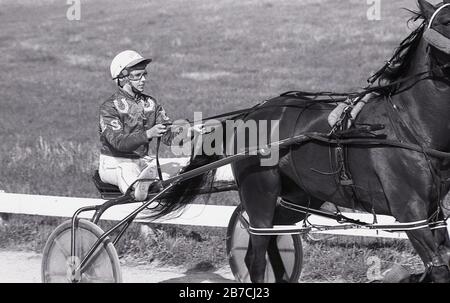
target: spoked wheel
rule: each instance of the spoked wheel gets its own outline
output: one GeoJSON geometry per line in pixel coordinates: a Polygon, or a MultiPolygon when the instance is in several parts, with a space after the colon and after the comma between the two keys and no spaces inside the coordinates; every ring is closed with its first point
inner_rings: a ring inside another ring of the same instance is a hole
{"type": "Polygon", "coordinates": [[[74,278],[71,274],[71,264],[79,264],[94,244],[104,233],[101,228],[89,221],[80,218],[76,231],[76,236],[75,257],[71,258],[71,219],[60,224],[50,236],[46,243],[43,254],[42,266],[41,271],[43,283],[69,283],[73,282],[90,283],[117,283],[122,282],[119,260],[117,253],[109,238],[106,238],[93,254],[86,264],[85,269],[78,275],[74,278]]]}
{"type": "MultiPolygon", "coordinates": [[[[246,213],[240,204],[235,210],[230,220],[227,231],[227,240],[226,247],[231,269],[234,276],[237,281],[247,283],[251,282],[248,270],[244,260],[247,251],[249,240],[249,233],[241,221],[243,216],[249,221],[246,213]]],[[[302,244],[300,235],[297,234],[293,235],[282,235],[276,236],[276,242],[286,274],[283,280],[294,283],[298,282],[302,267],[303,255],[302,244]]],[[[270,261],[268,253],[266,253],[266,259],[267,263],[265,275],[265,282],[270,283],[275,283],[276,281],[272,263],[270,261]]]]}

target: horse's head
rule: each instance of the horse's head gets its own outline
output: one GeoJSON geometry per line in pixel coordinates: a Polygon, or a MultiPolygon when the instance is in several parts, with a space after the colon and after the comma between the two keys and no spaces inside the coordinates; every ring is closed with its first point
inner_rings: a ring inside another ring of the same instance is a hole
{"type": "Polygon", "coordinates": [[[429,45],[432,53],[436,58],[440,64],[445,64],[450,62],[450,0],[445,0],[442,4],[435,6],[424,0],[418,0],[419,5],[421,12],[421,14],[424,18],[426,22],[426,28],[423,37],[429,45]]]}

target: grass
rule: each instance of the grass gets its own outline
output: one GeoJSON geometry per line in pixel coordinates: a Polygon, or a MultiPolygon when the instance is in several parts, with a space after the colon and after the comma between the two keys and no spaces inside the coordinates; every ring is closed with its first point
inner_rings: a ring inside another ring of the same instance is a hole
{"type": "Polygon", "coordinates": [[[303,240],[304,258],[304,266],[300,281],[308,283],[319,281],[333,283],[365,283],[373,281],[371,275],[375,271],[376,276],[381,275],[396,264],[404,266],[410,273],[416,273],[423,272],[423,264],[408,241],[386,239],[350,237],[341,236],[320,241],[311,241],[307,239],[303,240]],[[376,267],[379,263],[379,269],[376,267]],[[376,258],[377,261],[372,260],[376,258]]]}
{"type": "MultiPolygon", "coordinates": [[[[54,1],[3,1],[2,6],[0,45],[1,53],[0,66],[9,72],[0,74],[0,82],[9,84],[1,87],[0,126],[2,169],[0,175],[0,188],[11,192],[84,196],[96,196],[95,188],[90,184],[89,173],[97,166],[98,146],[97,106],[114,92],[114,84],[108,79],[109,64],[114,55],[123,49],[132,48],[155,59],[149,68],[151,76],[147,91],[162,102],[173,119],[185,118],[192,119],[194,111],[202,111],[204,117],[249,106],[288,90],[323,90],[348,91],[363,86],[366,78],[386,60],[407,32],[406,21],[408,14],[401,7],[414,8],[414,0],[386,1],[382,2],[382,21],[368,21],[366,17],[368,6],[364,1],[307,0],[261,1],[247,0],[238,2],[227,0],[208,2],[197,0],[187,3],[181,0],[144,2],[135,0],[110,5],[110,1],[82,1],[80,22],[66,20],[67,4],[54,1]],[[72,148],[74,161],[58,154],[43,158],[40,140],[52,147],[59,145],[72,148]]],[[[171,151],[164,149],[164,155],[169,156],[171,151]]]]}
{"type": "Polygon", "coordinates": [[[2,151],[0,179],[0,187],[7,192],[30,193],[47,195],[78,196],[82,197],[91,196],[95,192],[95,188],[91,181],[90,177],[94,168],[98,162],[98,151],[92,150],[89,144],[72,141],[47,141],[40,135],[35,142],[26,142],[21,140],[8,147],[2,146],[2,151]],[[81,192],[80,187],[86,190],[81,192]]]}
{"type": "MultiPolygon", "coordinates": [[[[319,241],[313,241],[307,237],[303,237],[303,267],[300,281],[305,283],[314,282],[336,282],[365,283],[370,281],[367,275],[371,265],[368,261],[370,257],[377,257],[380,261],[380,274],[396,264],[404,265],[411,273],[423,271],[423,266],[408,241],[383,239],[350,237],[339,236],[319,241]]],[[[196,268],[201,265],[210,269],[217,269],[228,265],[225,246],[226,240],[226,230],[221,228],[201,227],[185,227],[165,225],[150,225],[150,230],[146,233],[141,232],[141,226],[137,224],[132,224],[116,247],[120,258],[128,264],[149,264],[155,262],[159,265],[180,266],[187,268],[196,268]]],[[[58,224],[62,223],[66,219],[23,215],[12,215],[6,224],[0,225],[0,249],[32,250],[41,253],[48,237],[58,224]]],[[[113,222],[102,221],[100,225],[104,231],[112,226],[113,222]]]]}
{"type": "MultiPolygon", "coordinates": [[[[410,15],[400,8],[416,9],[414,0],[382,1],[381,21],[370,21],[366,19],[367,1],[295,0],[190,1],[172,0],[111,2],[106,0],[81,1],[81,21],[67,21],[65,2],[50,0],[2,0],[0,15],[0,65],[4,72],[0,73],[1,90],[0,111],[0,188],[6,192],[84,197],[98,197],[97,191],[89,178],[98,163],[99,152],[97,111],[99,104],[111,95],[115,88],[108,75],[109,63],[116,53],[125,49],[135,49],[155,60],[149,67],[151,78],[146,91],[162,102],[171,117],[193,119],[193,111],[203,111],[203,117],[250,106],[288,90],[352,91],[365,85],[365,79],[386,60],[409,30],[405,24],[410,15]]],[[[226,263],[223,230],[157,227],[158,232],[152,239],[141,239],[138,226],[133,226],[118,247],[121,254],[182,264],[207,260],[219,264],[226,263]]],[[[305,250],[307,262],[302,279],[309,281],[328,279],[364,282],[366,265],[364,261],[369,254],[376,253],[386,263],[412,258],[411,250],[403,244],[372,246],[355,243],[342,245],[327,241],[319,243],[307,243],[305,250]]],[[[46,238],[60,220],[26,216],[14,216],[13,222],[0,231],[0,246],[4,248],[21,248],[41,251],[46,238]]],[[[235,193],[214,195],[211,203],[235,205],[238,200],[235,193]]],[[[171,156],[166,147],[162,155],[171,156]]]]}
{"type": "MultiPolygon", "coordinates": [[[[133,223],[116,246],[117,251],[120,257],[131,262],[138,260],[148,263],[156,261],[160,264],[174,265],[178,266],[182,265],[188,268],[195,267],[198,263],[207,262],[216,266],[224,265],[226,261],[226,252],[225,247],[226,231],[221,228],[185,227],[161,225],[151,225],[149,233],[142,233],[140,224],[133,223]]],[[[41,253],[49,236],[57,226],[67,219],[25,215],[11,215],[5,224],[0,224],[0,249],[30,250],[41,253]]],[[[105,231],[112,227],[115,222],[101,221],[99,225],[105,231]]]]}

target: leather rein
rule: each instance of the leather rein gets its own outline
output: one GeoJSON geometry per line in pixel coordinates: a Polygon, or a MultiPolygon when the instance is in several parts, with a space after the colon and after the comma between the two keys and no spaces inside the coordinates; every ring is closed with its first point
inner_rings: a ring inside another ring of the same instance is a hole
{"type": "MultiPolygon", "coordinates": [[[[422,72],[381,85],[373,86],[373,84],[381,75],[383,71],[391,65],[393,59],[398,56],[398,52],[395,52],[391,60],[387,61],[381,69],[368,79],[369,85],[360,92],[345,93],[325,92],[291,91],[286,92],[280,95],[280,97],[293,97],[308,101],[313,101],[316,103],[335,103],[344,101],[350,98],[355,98],[358,100],[371,93],[380,91],[414,80],[413,84],[406,89],[413,87],[418,82],[432,78],[431,76],[434,72],[441,71],[450,67],[450,63],[439,65],[427,71],[422,72]],[[317,100],[318,97],[328,97],[328,99],[323,99],[317,100]]],[[[330,138],[329,134],[316,134],[309,136],[310,139],[333,144],[338,142],[342,144],[375,145],[382,145],[407,149],[424,153],[435,158],[450,159],[450,153],[410,143],[399,142],[391,140],[368,138],[340,139],[338,140],[330,138]]],[[[194,121],[186,120],[191,124],[202,123],[205,121],[216,119],[222,119],[218,124],[224,122],[222,118],[231,117],[235,119],[241,116],[250,114],[258,110],[266,101],[251,107],[216,115],[199,120],[194,121]]],[[[158,137],[156,147],[156,160],[158,176],[161,181],[163,181],[159,158],[159,153],[161,137],[158,137]]],[[[445,4],[437,9],[429,22],[426,31],[432,30],[431,26],[434,19],[441,10],[445,7],[450,6],[450,4],[445,4]]],[[[274,105],[267,105],[263,108],[275,107],[276,108],[293,106],[294,105],[276,104],[274,105]]],[[[175,125],[170,123],[166,123],[167,128],[175,125]]]]}

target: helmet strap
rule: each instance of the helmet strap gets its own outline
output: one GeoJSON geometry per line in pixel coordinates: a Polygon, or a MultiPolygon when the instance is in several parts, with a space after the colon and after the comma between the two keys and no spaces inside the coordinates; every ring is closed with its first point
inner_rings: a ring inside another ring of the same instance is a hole
{"type": "Polygon", "coordinates": [[[119,87],[123,88],[125,84],[127,84],[129,82],[126,77],[120,76],[116,78],[117,84],[119,87]]]}
{"type": "Polygon", "coordinates": [[[134,95],[139,95],[142,93],[138,90],[130,83],[130,84],[132,91],[136,94],[134,95]]]}
{"type": "Polygon", "coordinates": [[[141,94],[141,92],[136,89],[130,82],[131,81],[128,81],[124,83],[124,85],[120,88],[129,94],[130,95],[134,97],[141,94]]]}

